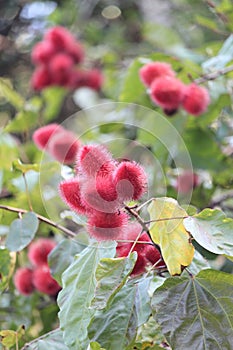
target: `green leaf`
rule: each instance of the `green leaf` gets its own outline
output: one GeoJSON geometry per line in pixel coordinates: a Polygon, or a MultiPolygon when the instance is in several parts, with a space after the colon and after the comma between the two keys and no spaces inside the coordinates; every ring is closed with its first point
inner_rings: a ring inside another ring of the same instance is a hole
{"type": "Polygon", "coordinates": [[[61,286],[62,282],[61,277],[62,274],[74,260],[74,256],[82,251],[85,247],[85,246],[80,244],[73,240],[68,239],[64,239],[55,247],[49,255],[48,257],[48,261],[52,275],[57,281],[61,286]]]}
{"type": "Polygon", "coordinates": [[[30,343],[25,345],[21,350],[69,350],[69,349],[65,344],[63,338],[63,334],[61,330],[59,329],[55,329],[55,330],[48,333],[34,340],[30,343]]]}
{"type": "Polygon", "coordinates": [[[183,136],[184,141],[189,152],[192,162],[194,168],[213,170],[218,171],[216,170],[221,169],[222,165],[223,154],[221,152],[218,146],[214,137],[213,133],[207,129],[203,130],[199,128],[187,128],[183,136]]]}
{"type": "Polygon", "coordinates": [[[0,97],[3,97],[17,109],[19,110],[19,109],[23,108],[25,102],[21,95],[20,95],[12,88],[11,84],[8,80],[1,78],[0,79],[0,97]]]}
{"type": "Polygon", "coordinates": [[[4,249],[0,248],[0,273],[6,276],[8,275],[10,268],[10,264],[11,260],[9,252],[7,249],[4,249]]]}
{"type": "Polygon", "coordinates": [[[151,107],[151,103],[150,101],[145,87],[140,80],[139,75],[139,70],[143,65],[143,59],[139,58],[139,59],[134,60],[130,67],[128,68],[127,72],[121,93],[119,98],[120,102],[137,102],[143,105],[145,105],[151,107]]]}
{"type": "Polygon", "coordinates": [[[94,314],[94,310],[89,308],[93,298],[96,285],[95,275],[96,269],[101,258],[112,257],[115,255],[115,248],[116,244],[113,242],[104,242],[89,246],[78,255],[73,262],[63,274],[62,277],[63,288],[59,294],[58,299],[60,326],[64,333],[65,344],[69,347],[70,350],[86,350],[89,341],[88,338],[87,328],[94,314]]]}
{"type": "Polygon", "coordinates": [[[206,71],[212,71],[217,70],[223,68],[229,63],[233,60],[233,35],[231,34],[225,41],[223,44],[222,48],[221,48],[216,56],[209,59],[202,64],[203,69],[206,71]]]}
{"type": "Polygon", "coordinates": [[[12,161],[12,170],[15,171],[17,170],[24,174],[25,173],[31,170],[38,172],[39,172],[39,168],[40,169],[38,164],[23,164],[20,159],[19,159],[12,161]]]}
{"type": "Polygon", "coordinates": [[[11,251],[19,251],[23,249],[31,242],[35,235],[37,231],[39,225],[39,221],[36,215],[32,212],[27,212],[29,213],[24,214],[22,218],[23,219],[16,219],[11,223],[10,228],[9,234],[7,236],[6,243],[6,247],[11,251]]]}
{"type": "Polygon", "coordinates": [[[90,345],[90,350],[106,350],[100,346],[97,342],[91,342],[90,345]]]}
{"type": "Polygon", "coordinates": [[[58,115],[64,99],[67,92],[63,87],[59,87],[55,86],[57,87],[50,87],[43,90],[42,93],[43,98],[45,106],[43,113],[43,116],[46,122],[48,122],[52,120],[58,115]]]}
{"type": "Polygon", "coordinates": [[[183,224],[183,218],[187,217],[186,211],[180,207],[175,199],[165,197],[163,198],[156,198],[149,204],[148,209],[150,216],[151,223],[149,229],[153,242],[160,246],[163,258],[171,275],[181,274],[182,268],[188,266],[191,262],[194,255],[194,247],[189,241],[190,237],[183,224]]]}
{"type": "Polygon", "coordinates": [[[135,305],[137,316],[137,325],[138,327],[144,324],[148,321],[149,317],[151,314],[150,299],[149,292],[148,292],[151,281],[151,277],[147,278],[144,278],[139,280],[139,281],[136,285],[135,305]]]}
{"type": "Polygon", "coordinates": [[[89,328],[89,335],[92,341],[96,341],[103,347],[107,350],[114,350],[125,349],[132,344],[134,340],[136,335],[137,323],[137,316],[135,306],[136,286],[132,284],[125,284],[122,288],[114,297],[111,303],[107,309],[103,310],[97,311],[91,324],[89,328]]]}
{"type": "Polygon", "coordinates": [[[163,333],[173,350],[186,350],[191,347],[192,349],[203,350],[217,349],[222,350],[231,350],[233,342],[233,292],[233,276],[222,272],[209,269],[200,272],[195,278],[178,277],[168,278],[160,288],[156,290],[152,298],[152,307],[156,321],[160,324],[163,333]]]}
{"type": "Polygon", "coordinates": [[[24,110],[17,113],[17,114],[13,120],[8,123],[4,130],[7,132],[26,132],[30,130],[32,128],[36,126],[38,119],[38,113],[31,111],[24,110]]]}
{"type": "Polygon", "coordinates": [[[225,214],[220,210],[214,209],[205,209],[198,214],[197,214],[192,217],[189,217],[184,220],[184,224],[185,228],[189,231],[196,241],[203,247],[209,251],[216,254],[221,254],[233,257],[233,219],[227,218],[225,214]]]}
{"type": "Polygon", "coordinates": [[[4,290],[8,285],[10,276],[12,272],[11,256],[8,250],[3,248],[0,248],[0,290],[4,290]]]}
{"type": "MultiPolygon", "coordinates": [[[[210,267],[210,265],[206,259],[196,250],[195,251],[194,256],[192,261],[188,268],[189,273],[195,275],[201,271],[205,269],[209,269],[210,267]]],[[[183,274],[188,273],[186,272],[188,271],[184,270],[183,274]]]]}
{"type": "Polygon", "coordinates": [[[92,302],[91,307],[97,309],[102,309],[106,307],[109,302],[117,292],[125,283],[127,278],[133,269],[133,268],[137,259],[135,252],[129,256],[131,257],[123,258],[109,258],[101,259],[96,271],[96,276],[97,284],[95,292],[95,296],[92,302]]]}

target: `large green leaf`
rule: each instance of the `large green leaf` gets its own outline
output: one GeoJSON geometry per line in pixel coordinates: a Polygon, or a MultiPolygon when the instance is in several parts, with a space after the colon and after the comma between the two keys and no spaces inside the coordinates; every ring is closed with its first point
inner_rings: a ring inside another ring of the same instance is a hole
{"type": "Polygon", "coordinates": [[[103,347],[107,350],[115,350],[124,349],[132,343],[135,338],[136,334],[137,324],[137,316],[135,306],[136,286],[132,284],[126,284],[114,297],[111,303],[107,309],[103,310],[97,311],[93,320],[89,328],[89,335],[92,340],[97,342],[103,347]]]}
{"type": "Polygon", "coordinates": [[[17,113],[17,114],[13,120],[9,122],[5,129],[6,132],[25,132],[31,130],[29,129],[35,127],[38,121],[38,114],[39,113],[28,110],[24,110],[17,113]]]}
{"type": "Polygon", "coordinates": [[[16,109],[20,109],[23,108],[24,102],[24,101],[23,97],[16,92],[12,87],[10,81],[6,80],[7,79],[0,78],[0,97],[2,97],[7,100],[7,102],[11,103],[16,109]]]}
{"type": "Polygon", "coordinates": [[[111,299],[116,293],[124,284],[128,276],[133,269],[135,263],[137,258],[135,252],[129,256],[131,257],[123,258],[109,258],[101,259],[96,271],[96,276],[97,284],[95,292],[95,297],[92,302],[92,307],[98,309],[105,308],[111,299]]]}
{"type": "Polygon", "coordinates": [[[8,276],[10,272],[11,266],[11,259],[9,251],[6,249],[1,249],[0,247],[0,290],[4,290],[7,285],[9,277],[8,276]]]}
{"type": "Polygon", "coordinates": [[[183,134],[183,138],[192,160],[193,167],[203,169],[213,170],[217,171],[217,170],[222,168],[223,162],[222,163],[223,155],[219,148],[212,132],[206,129],[204,130],[200,128],[196,127],[197,128],[187,128],[183,134]]]}
{"type": "Polygon", "coordinates": [[[182,268],[188,266],[192,261],[194,254],[194,248],[189,239],[189,234],[186,230],[183,224],[183,218],[188,216],[187,212],[179,206],[177,201],[171,198],[163,197],[165,198],[157,198],[152,201],[151,202],[148,207],[151,222],[149,230],[153,241],[160,246],[162,255],[164,260],[171,275],[181,274],[182,268]]]}
{"type": "Polygon", "coordinates": [[[82,251],[85,247],[85,246],[80,244],[74,240],[66,239],[64,239],[56,246],[48,256],[48,260],[51,272],[53,276],[61,286],[62,282],[61,278],[62,274],[74,260],[74,256],[82,251]]]}
{"type": "Polygon", "coordinates": [[[57,329],[44,335],[34,340],[30,343],[25,345],[21,350],[69,350],[69,349],[64,343],[62,331],[59,329],[57,329]]]}
{"type": "Polygon", "coordinates": [[[129,68],[128,67],[127,73],[120,96],[119,98],[120,102],[126,102],[130,103],[135,102],[139,103],[143,105],[151,107],[151,103],[150,101],[145,87],[140,80],[139,75],[139,70],[143,65],[144,61],[140,58],[133,61],[133,62],[129,68]]]}
{"type": "Polygon", "coordinates": [[[9,234],[7,236],[6,243],[6,247],[11,251],[19,251],[25,248],[31,241],[34,237],[37,231],[39,225],[39,221],[36,215],[32,212],[27,212],[29,213],[24,214],[22,218],[20,219],[16,219],[11,223],[10,228],[9,234]]]}
{"type": "Polygon", "coordinates": [[[138,327],[144,324],[148,321],[149,317],[151,314],[150,297],[148,292],[152,277],[146,277],[148,278],[144,278],[140,279],[136,285],[135,305],[137,317],[137,325],[138,327]]]}
{"type": "Polygon", "coordinates": [[[231,350],[233,342],[233,276],[222,272],[209,269],[200,272],[197,276],[189,278],[183,277],[175,277],[167,279],[160,288],[156,290],[152,298],[152,308],[154,312],[154,317],[160,325],[163,333],[173,350],[187,350],[188,348],[199,350],[231,350]]]}
{"type": "Polygon", "coordinates": [[[59,294],[58,299],[58,305],[60,308],[59,316],[61,329],[63,330],[65,343],[69,348],[71,350],[86,350],[89,342],[88,337],[87,328],[94,314],[94,310],[89,308],[93,298],[96,285],[95,275],[96,269],[101,258],[110,257],[114,257],[116,244],[113,242],[104,242],[102,243],[94,244],[83,250],[80,254],[76,256],[74,261],[62,275],[62,280],[63,288],[59,294]]]}
{"type": "Polygon", "coordinates": [[[203,247],[209,251],[216,254],[223,254],[228,256],[233,257],[233,219],[227,218],[225,214],[220,210],[207,208],[195,215],[184,220],[184,224],[185,228],[189,231],[196,241],[203,247]]]}

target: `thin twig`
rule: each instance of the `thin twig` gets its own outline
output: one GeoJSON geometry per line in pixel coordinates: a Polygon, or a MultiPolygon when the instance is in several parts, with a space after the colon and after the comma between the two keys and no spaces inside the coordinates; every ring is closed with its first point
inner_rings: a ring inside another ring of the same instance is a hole
{"type": "MultiPolygon", "coordinates": [[[[76,237],[76,234],[70,230],[61,225],[60,225],[49,219],[39,214],[35,213],[34,213],[38,219],[39,220],[63,232],[68,236],[73,238],[76,237]]],[[[7,210],[7,211],[14,212],[20,214],[24,214],[30,212],[28,211],[20,208],[10,207],[12,206],[2,205],[0,203],[0,209],[7,210]]]]}
{"type": "Polygon", "coordinates": [[[200,84],[205,82],[207,81],[214,80],[220,76],[224,75],[232,71],[233,71],[233,64],[222,69],[220,69],[216,71],[203,75],[199,78],[198,78],[193,81],[197,84],[200,84]]]}
{"type": "Polygon", "coordinates": [[[161,252],[160,247],[155,243],[154,243],[150,233],[149,229],[144,221],[140,216],[136,210],[129,208],[131,207],[126,206],[124,207],[126,211],[138,221],[141,225],[144,231],[146,232],[153,243],[154,245],[161,254],[161,252]]]}

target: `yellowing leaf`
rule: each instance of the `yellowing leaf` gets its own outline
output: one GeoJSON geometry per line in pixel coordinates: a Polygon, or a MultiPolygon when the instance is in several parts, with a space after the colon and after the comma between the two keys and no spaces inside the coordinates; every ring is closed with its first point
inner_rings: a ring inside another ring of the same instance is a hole
{"type": "Polygon", "coordinates": [[[182,270],[182,266],[185,267],[191,263],[194,255],[194,248],[189,239],[190,237],[183,224],[183,219],[189,216],[187,212],[179,206],[177,201],[171,198],[163,197],[165,198],[158,198],[153,200],[148,207],[148,211],[150,215],[151,224],[149,229],[153,242],[160,246],[162,255],[170,274],[173,275],[181,274],[182,270]]]}
{"type": "Polygon", "coordinates": [[[4,330],[0,331],[0,337],[2,345],[7,347],[8,348],[9,348],[15,345],[18,341],[25,333],[25,327],[26,326],[22,325],[16,330],[18,331],[8,330],[4,330]]]}
{"type": "Polygon", "coordinates": [[[14,346],[16,342],[17,338],[17,332],[16,332],[12,330],[3,330],[1,331],[0,332],[1,342],[3,346],[10,347],[14,346]]]}

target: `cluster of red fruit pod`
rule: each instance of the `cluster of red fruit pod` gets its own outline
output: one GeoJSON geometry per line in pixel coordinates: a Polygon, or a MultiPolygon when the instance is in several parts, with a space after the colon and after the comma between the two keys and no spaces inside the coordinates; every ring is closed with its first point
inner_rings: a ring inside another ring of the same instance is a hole
{"type": "Polygon", "coordinates": [[[52,239],[41,238],[34,242],[29,245],[28,253],[28,257],[33,267],[24,267],[18,268],[14,276],[14,283],[18,291],[23,295],[28,296],[36,290],[48,295],[54,296],[58,293],[61,288],[57,282],[52,278],[49,267],[47,262],[47,258],[49,254],[56,245],[56,244],[52,239]]]}
{"type": "Polygon", "coordinates": [[[102,73],[97,69],[92,69],[86,70],[76,66],[81,64],[84,58],[84,50],[82,46],[66,28],[60,26],[56,26],[48,30],[45,34],[43,40],[35,45],[32,51],[32,62],[37,66],[32,77],[32,87],[36,90],[41,90],[46,87],[54,85],[63,86],[72,89],[78,88],[84,86],[97,90],[101,88],[103,81],[102,73]]]}
{"type": "Polygon", "coordinates": [[[139,71],[139,75],[142,82],[149,90],[150,98],[154,103],[162,108],[167,115],[172,115],[177,112],[178,108],[182,107],[186,111],[194,116],[198,116],[205,112],[210,102],[209,94],[207,89],[194,83],[186,85],[174,75],[176,75],[170,64],[164,62],[154,61],[156,62],[151,62],[143,66],[139,71]]]}
{"type": "MultiPolygon", "coordinates": [[[[127,214],[123,211],[125,201],[138,200],[145,192],[147,188],[147,178],[143,168],[134,161],[127,161],[117,162],[103,145],[85,145],[79,151],[77,157],[76,175],[74,178],[61,182],[59,187],[61,197],[68,206],[74,211],[87,216],[87,230],[90,236],[99,241],[106,240],[135,240],[140,232],[138,226],[131,223],[127,214]]],[[[138,252],[137,262],[132,273],[137,274],[143,272],[148,262],[161,259],[160,254],[145,233],[142,237],[146,244],[136,243],[133,250],[138,252]],[[154,252],[154,260],[149,258],[154,252]],[[151,245],[147,244],[149,239],[151,245]],[[152,253],[148,252],[153,249],[152,253]]],[[[127,256],[132,248],[132,243],[118,243],[117,256],[127,256]]]]}
{"type": "Polygon", "coordinates": [[[62,163],[67,164],[73,164],[76,159],[76,155],[81,145],[80,141],[78,140],[73,132],[67,130],[61,126],[55,123],[49,124],[36,130],[33,135],[33,140],[39,149],[44,150],[49,153],[52,157],[62,163]]]}

